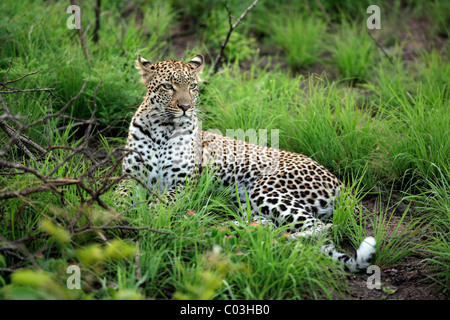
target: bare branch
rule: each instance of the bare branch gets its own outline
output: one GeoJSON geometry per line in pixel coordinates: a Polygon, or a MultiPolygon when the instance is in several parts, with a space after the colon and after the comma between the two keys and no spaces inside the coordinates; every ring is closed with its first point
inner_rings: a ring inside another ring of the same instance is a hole
{"type": "MultiPolygon", "coordinates": [[[[10,94],[24,92],[33,92],[50,91],[55,90],[55,88],[43,88],[41,89],[16,89],[8,91],[0,91],[0,94],[10,94]]],[[[10,87],[6,87],[4,88],[8,88],[10,87]]]]}
{"type": "Polygon", "coordinates": [[[30,127],[34,126],[45,121],[50,118],[58,117],[65,112],[70,105],[76,100],[77,100],[84,91],[85,88],[87,83],[88,83],[89,79],[86,79],[78,93],[67,102],[58,112],[51,114],[49,114],[27,125],[26,126],[27,130],[30,127]]]}
{"type": "Polygon", "coordinates": [[[47,178],[38,171],[36,169],[23,165],[17,163],[4,160],[0,159],[0,166],[5,167],[21,170],[26,172],[34,174],[36,177],[45,182],[47,181],[47,178]]]}
{"type": "Polygon", "coordinates": [[[35,258],[35,256],[28,251],[28,250],[24,245],[19,242],[14,242],[10,241],[6,238],[4,236],[0,235],[0,241],[4,242],[9,245],[9,248],[14,249],[16,249],[20,251],[26,256],[33,266],[34,268],[39,269],[40,269],[40,267],[36,261],[35,258]]]}
{"type": "Polygon", "coordinates": [[[13,58],[12,60],[11,58],[10,63],[6,72],[1,81],[2,86],[1,86],[3,89],[3,83],[7,77],[7,76],[9,73],[9,72],[11,69],[13,61],[13,58]]]}
{"type": "Polygon", "coordinates": [[[231,18],[231,13],[226,4],[225,5],[225,9],[226,9],[228,13],[229,23],[229,30],[224,41],[221,46],[220,53],[216,56],[213,69],[213,74],[217,73],[221,65],[221,59],[222,61],[224,55],[224,51],[228,42],[233,31],[241,22],[245,17],[249,11],[253,9],[253,7],[257,4],[259,0],[254,0],[254,2],[248,7],[244,11],[234,24],[232,24],[231,18]]]}
{"type": "Polygon", "coordinates": [[[389,61],[392,64],[390,65],[394,65],[394,63],[392,59],[387,53],[384,49],[379,43],[373,36],[369,30],[368,33],[368,34],[375,43],[376,45],[383,53],[389,61]]]}
{"type": "MultiPolygon", "coordinates": [[[[34,158],[26,147],[23,146],[22,142],[24,142],[35,147],[40,151],[45,150],[41,147],[40,147],[35,143],[31,141],[31,139],[21,133],[36,125],[46,121],[51,118],[57,117],[64,113],[69,106],[81,95],[84,90],[89,79],[83,83],[82,87],[79,92],[56,113],[51,113],[35,121],[28,124],[24,125],[17,121],[13,121],[19,128],[16,130],[10,127],[3,121],[1,128],[6,131],[10,136],[10,140],[0,151],[0,156],[4,155],[13,143],[17,143],[27,154],[34,158]],[[14,133],[11,137],[11,133],[14,133]]],[[[7,116],[12,114],[11,113],[6,103],[0,95],[0,101],[7,116]]],[[[12,120],[15,118],[11,116],[7,119],[12,120]]],[[[26,92],[28,91],[20,90],[16,92],[26,92]]]]}
{"type": "MultiPolygon", "coordinates": [[[[37,74],[38,73],[43,70],[42,66],[40,69],[34,72],[33,72],[26,74],[23,76],[19,78],[14,80],[10,80],[3,83],[2,82],[2,87],[7,84],[13,83],[21,80],[31,75],[37,74]]],[[[10,68],[11,68],[11,64],[8,70],[8,72],[10,68]]],[[[3,80],[4,82],[4,79],[3,80]]]]}
{"type": "Polygon", "coordinates": [[[16,145],[24,151],[28,156],[34,160],[36,160],[36,158],[33,154],[22,142],[20,138],[23,135],[19,135],[19,139],[13,139],[13,138],[15,135],[15,130],[8,125],[5,121],[1,120],[0,121],[0,126],[6,133],[16,145]]]}

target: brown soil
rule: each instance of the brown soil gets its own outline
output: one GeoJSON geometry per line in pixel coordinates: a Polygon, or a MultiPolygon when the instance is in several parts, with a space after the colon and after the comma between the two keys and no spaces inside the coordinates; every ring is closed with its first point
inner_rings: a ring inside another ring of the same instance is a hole
{"type": "Polygon", "coordinates": [[[368,278],[374,273],[352,275],[348,277],[349,290],[348,299],[374,300],[388,299],[391,300],[448,300],[448,295],[441,292],[437,292],[438,289],[428,277],[431,273],[430,266],[420,262],[424,258],[411,256],[400,260],[397,266],[381,269],[380,279],[381,284],[379,289],[369,289],[367,284],[368,278]]]}
{"type": "MultiPolygon", "coordinates": [[[[448,293],[439,292],[439,287],[430,279],[435,271],[431,265],[424,263],[424,259],[429,258],[421,252],[415,252],[411,255],[403,258],[397,261],[394,266],[384,267],[380,267],[380,284],[379,288],[368,289],[368,280],[371,284],[369,277],[374,274],[373,272],[363,273],[348,276],[348,299],[375,300],[385,299],[396,300],[445,300],[449,298],[448,293]]],[[[408,203],[401,201],[401,197],[396,194],[380,198],[377,196],[368,196],[362,200],[362,205],[370,212],[385,212],[393,215],[388,228],[388,235],[390,235],[401,221],[401,217],[408,208],[408,203]]],[[[414,207],[411,205],[407,216],[400,225],[398,232],[402,231],[414,218],[414,207]]],[[[369,234],[373,232],[372,228],[369,224],[368,229],[369,234]]],[[[422,235],[421,239],[426,240],[426,236],[422,235]]]]}

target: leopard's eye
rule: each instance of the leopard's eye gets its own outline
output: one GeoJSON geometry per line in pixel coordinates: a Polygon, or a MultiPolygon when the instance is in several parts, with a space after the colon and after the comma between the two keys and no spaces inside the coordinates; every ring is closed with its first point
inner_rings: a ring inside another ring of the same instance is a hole
{"type": "Polygon", "coordinates": [[[191,83],[189,87],[191,90],[196,88],[197,86],[197,84],[195,83],[191,83]]]}
{"type": "Polygon", "coordinates": [[[173,90],[174,89],[172,85],[170,84],[163,84],[164,89],[169,90],[173,90]]]}

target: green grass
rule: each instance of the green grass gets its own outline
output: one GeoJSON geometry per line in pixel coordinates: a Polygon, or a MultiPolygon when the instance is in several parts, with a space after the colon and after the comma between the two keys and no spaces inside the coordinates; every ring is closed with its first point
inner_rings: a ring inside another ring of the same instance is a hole
{"type": "MultiPolygon", "coordinates": [[[[84,57],[78,38],[76,29],[67,29],[66,22],[70,14],[65,13],[66,5],[62,3],[47,6],[38,1],[29,4],[22,2],[6,1],[1,4],[5,18],[0,24],[0,33],[5,42],[0,63],[1,69],[5,70],[13,57],[13,72],[9,75],[12,79],[17,74],[23,75],[23,71],[31,72],[43,68],[40,78],[32,77],[23,89],[41,87],[43,83],[50,87],[56,87],[55,94],[66,102],[76,94],[85,80],[89,79],[84,95],[71,106],[71,114],[77,118],[89,117],[91,111],[86,106],[92,98],[96,87],[101,80],[103,82],[97,102],[100,108],[100,116],[99,121],[103,124],[108,124],[120,117],[128,116],[128,120],[139,102],[139,92],[142,87],[139,79],[133,79],[135,60],[139,53],[149,59],[161,59],[157,52],[168,43],[160,38],[167,32],[174,19],[174,13],[165,1],[160,1],[144,8],[144,13],[148,18],[138,27],[134,18],[126,20],[121,19],[120,11],[108,10],[102,16],[102,27],[99,32],[99,43],[88,41],[89,61],[84,57]],[[127,77],[130,81],[116,81],[119,74],[127,77]]],[[[81,6],[83,27],[86,31],[86,37],[91,40],[93,27],[87,28],[88,23],[94,19],[94,10],[86,3],[81,6]]],[[[118,7],[112,1],[101,3],[106,8],[118,7]]]]}
{"type": "Polygon", "coordinates": [[[299,13],[294,10],[288,14],[284,15],[274,12],[265,17],[262,23],[266,24],[267,20],[271,21],[269,28],[270,36],[272,40],[283,52],[290,67],[296,70],[310,66],[319,61],[321,53],[325,50],[323,41],[326,35],[326,24],[319,18],[299,13]]]}
{"type": "Polygon", "coordinates": [[[330,50],[332,54],[333,63],[336,67],[339,73],[341,78],[351,82],[360,81],[364,82],[370,79],[372,67],[376,64],[377,50],[375,44],[368,34],[363,23],[356,23],[350,24],[344,21],[339,28],[330,45],[330,50]]]}
{"type": "MultiPolygon", "coordinates": [[[[0,249],[0,297],[8,299],[142,299],[331,299],[346,296],[346,276],[341,267],[319,251],[326,238],[291,240],[285,236],[285,230],[250,224],[239,228],[228,221],[242,220],[243,209],[231,204],[236,192],[222,189],[211,173],[206,171],[197,184],[189,183],[184,194],[175,205],[168,207],[161,203],[147,207],[144,193],[138,195],[132,208],[117,207],[113,187],[100,178],[120,175],[116,157],[108,157],[98,166],[84,153],[77,154],[60,167],[56,164],[83,144],[85,126],[78,126],[77,121],[90,118],[96,86],[102,81],[97,93],[97,129],[114,128],[96,136],[88,151],[105,149],[107,153],[124,144],[129,120],[146,93],[133,62],[139,53],[153,62],[176,57],[171,36],[181,30],[189,32],[186,56],[201,53],[212,62],[228,29],[228,17],[221,3],[155,1],[126,11],[121,1],[102,1],[103,12],[98,44],[92,41],[94,13],[90,3],[82,3],[83,20],[90,54],[89,61],[84,57],[76,31],[67,29],[64,3],[3,1],[0,5],[0,79],[7,74],[6,82],[43,68],[43,70],[10,85],[22,89],[55,88],[54,93],[0,94],[12,112],[25,117],[19,120],[29,123],[59,109],[78,93],[83,83],[88,80],[85,90],[62,118],[53,118],[23,132],[42,146],[56,145],[64,147],[52,150],[53,162],[48,156],[33,162],[15,145],[0,159],[30,166],[46,177],[53,171],[52,179],[73,179],[85,175],[84,186],[68,185],[56,192],[44,191],[0,201],[0,248],[20,238],[23,244],[12,251],[0,249]],[[112,219],[120,212],[132,228],[144,228],[134,233],[117,229],[80,233],[73,228],[98,228],[112,219]],[[83,292],[74,293],[66,289],[66,267],[73,264],[81,266],[83,292]]],[[[363,9],[352,3],[322,1],[327,18],[315,2],[308,7],[303,1],[294,11],[290,1],[281,4],[268,1],[257,5],[232,35],[221,70],[213,76],[211,62],[205,68],[198,107],[203,129],[248,134],[237,138],[249,140],[254,133],[259,142],[307,155],[322,164],[346,183],[348,198],[342,198],[333,220],[334,228],[329,236],[344,250],[357,247],[367,235],[375,235],[378,250],[373,262],[384,269],[403,263],[405,257],[419,253],[433,270],[428,276],[444,292],[448,291],[450,147],[449,76],[448,46],[417,49],[413,58],[406,59],[404,53],[411,44],[408,40],[391,38],[405,30],[395,30],[401,2],[394,2],[395,8],[383,22],[383,32],[376,35],[377,41],[389,48],[392,65],[366,33],[363,9]],[[378,194],[379,200],[371,212],[362,207],[363,200],[378,194]],[[395,209],[398,195],[405,195],[406,210],[395,209]],[[308,75],[308,68],[322,68],[322,75],[308,75]],[[362,16],[349,23],[349,18],[361,12],[362,16]]],[[[421,17],[431,22],[427,34],[434,37],[441,33],[445,17],[444,2],[434,1],[430,8],[411,2],[401,29],[412,18],[421,17]]],[[[44,183],[33,174],[1,167],[0,194],[40,186],[44,183]]],[[[235,20],[250,3],[233,1],[228,4],[235,20]]],[[[2,145],[9,140],[1,131],[0,140],[2,145]]]]}
{"type": "Polygon", "coordinates": [[[449,252],[450,240],[448,231],[450,227],[450,165],[448,161],[439,165],[433,164],[436,173],[423,179],[421,188],[422,192],[416,195],[411,195],[407,198],[415,202],[415,207],[419,214],[422,215],[432,232],[432,236],[427,245],[422,247],[422,250],[430,256],[425,261],[435,267],[434,273],[428,276],[439,284],[440,289],[448,291],[450,276],[447,267],[450,259],[449,252]]]}

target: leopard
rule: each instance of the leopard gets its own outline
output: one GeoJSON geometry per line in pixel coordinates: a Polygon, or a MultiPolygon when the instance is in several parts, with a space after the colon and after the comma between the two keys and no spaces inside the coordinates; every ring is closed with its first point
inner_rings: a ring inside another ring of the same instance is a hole
{"type": "MultiPolygon", "coordinates": [[[[138,55],[136,62],[142,81],[146,88],[145,96],[130,122],[125,149],[128,153],[123,157],[122,170],[127,175],[137,177],[147,186],[155,188],[172,200],[182,191],[187,179],[194,179],[202,174],[205,168],[212,168],[214,175],[224,187],[231,186],[235,187],[237,197],[242,204],[250,206],[250,210],[240,210],[244,212],[251,212],[251,217],[245,216],[243,220],[272,225],[276,228],[283,226],[289,231],[292,238],[307,237],[317,237],[332,228],[332,218],[337,204],[345,187],[330,171],[309,157],[301,154],[235,139],[210,130],[203,131],[200,127],[197,106],[199,95],[200,76],[205,64],[204,56],[198,54],[188,62],[169,60],[153,63],[138,55]]],[[[376,253],[376,242],[374,237],[369,236],[362,241],[355,254],[349,255],[339,251],[331,241],[321,246],[321,251],[343,264],[346,271],[357,272],[367,269],[376,253]]]]}

